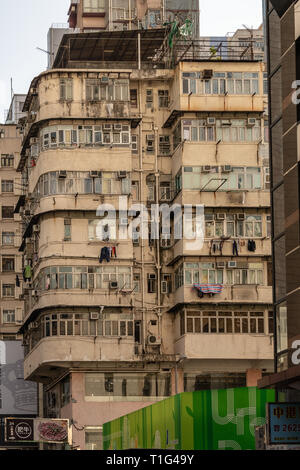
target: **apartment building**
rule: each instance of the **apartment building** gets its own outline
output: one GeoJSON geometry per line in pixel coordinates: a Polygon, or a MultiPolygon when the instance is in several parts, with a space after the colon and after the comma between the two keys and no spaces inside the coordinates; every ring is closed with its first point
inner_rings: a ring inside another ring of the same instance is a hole
{"type": "Polygon", "coordinates": [[[267,387],[274,386],[278,392],[278,398],[282,401],[299,401],[299,375],[298,354],[293,359],[293,354],[297,352],[297,341],[299,342],[300,327],[299,316],[300,290],[300,246],[299,202],[300,198],[299,133],[297,124],[299,120],[299,106],[298,102],[299,92],[299,85],[293,85],[294,81],[298,79],[300,22],[299,16],[300,6],[300,1],[279,1],[273,0],[266,3],[265,18],[267,34],[268,54],[268,63],[270,98],[270,139],[271,161],[271,192],[273,223],[274,291],[274,305],[276,325],[275,358],[276,374],[262,380],[259,385],[267,387]]]}
{"type": "MultiPolygon", "coordinates": [[[[224,36],[200,36],[201,43],[204,49],[210,48],[211,54],[215,59],[219,58],[227,60],[240,60],[242,59],[262,61],[266,63],[265,46],[265,36],[263,27],[263,23],[259,28],[249,28],[244,25],[244,28],[238,29],[234,32],[229,32],[224,36]]],[[[267,78],[267,74],[265,71],[265,78],[267,78]]],[[[267,90],[265,90],[265,94],[267,94],[267,90]]]]}
{"type": "Polygon", "coordinates": [[[1,226],[1,242],[0,246],[1,264],[0,278],[1,286],[1,298],[0,339],[7,340],[15,338],[23,318],[23,301],[20,300],[22,279],[22,254],[18,251],[21,241],[21,220],[20,216],[14,212],[20,194],[23,192],[21,186],[21,175],[17,171],[17,167],[19,163],[22,137],[17,126],[17,121],[20,116],[26,95],[14,95],[10,108],[6,124],[0,125],[0,151],[1,159],[0,172],[1,186],[0,190],[1,226]]]}
{"type": "Polygon", "coordinates": [[[11,101],[10,107],[7,114],[5,121],[6,124],[18,124],[19,120],[25,116],[25,113],[23,113],[23,108],[26,96],[27,95],[19,94],[13,94],[11,101]]]}
{"type": "Polygon", "coordinates": [[[268,136],[265,119],[264,64],[257,61],[209,61],[210,53],[203,61],[203,49],[183,52],[180,44],[170,50],[165,48],[167,29],[122,31],[122,49],[119,32],[108,31],[89,34],[72,34],[64,37],[52,68],[33,79],[25,104],[28,117],[18,170],[27,189],[19,200],[24,222],[22,245],[25,266],[29,273],[25,290],[25,316],[22,329],[26,354],[24,372],[26,378],[44,384],[44,415],[73,419],[73,444],[81,449],[100,448],[103,423],[178,392],[257,384],[259,378],[273,371],[273,328],[268,136]],[[180,240],[176,215],[170,217],[171,237],[163,232],[164,224],[160,224],[158,241],[152,235],[138,236],[133,227],[140,226],[140,235],[145,233],[151,221],[135,204],[143,204],[148,210],[156,204],[193,206],[189,220],[197,226],[196,205],[203,208],[204,239],[200,246],[188,239],[190,231],[180,240]],[[104,41],[109,45],[104,57],[99,52],[104,41]],[[67,41],[71,50],[65,55],[67,41]],[[112,209],[117,210],[117,223],[112,209]],[[126,204],[131,211],[124,213],[126,204]]]}
{"type": "Polygon", "coordinates": [[[265,54],[264,50],[265,48],[264,35],[263,24],[256,29],[245,26],[245,27],[237,30],[229,35],[228,39],[229,43],[234,42],[234,51],[237,47],[236,41],[239,43],[239,47],[241,54],[247,55],[247,58],[255,60],[265,60],[265,54]]]}
{"type": "Polygon", "coordinates": [[[165,22],[170,22],[177,18],[183,23],[187,18],[192,19],[194,36],[199,38],[200,20],[200,13],[199,0],[167,0],[72,0],[68,14],[70,28],[80,28],[80,32],[87,32],[103,30],[124,30],[161,28],[165,22]]]}

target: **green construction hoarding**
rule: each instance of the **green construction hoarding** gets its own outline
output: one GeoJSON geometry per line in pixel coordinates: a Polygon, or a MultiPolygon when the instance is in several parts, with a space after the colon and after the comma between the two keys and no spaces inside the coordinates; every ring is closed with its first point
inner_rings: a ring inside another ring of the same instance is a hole
{"type": "Polygon", "coordinates": [[[255,450],[255,427],[265,425],[266,403],[275,401],[275,392],[271,390],[262,390],[252,387],[246,388],[201,391],[179,394],[105,424],[103,428],[103,450],[149,449],[204,450],[216,450],[220,449],[237,450],[255,450]]]}

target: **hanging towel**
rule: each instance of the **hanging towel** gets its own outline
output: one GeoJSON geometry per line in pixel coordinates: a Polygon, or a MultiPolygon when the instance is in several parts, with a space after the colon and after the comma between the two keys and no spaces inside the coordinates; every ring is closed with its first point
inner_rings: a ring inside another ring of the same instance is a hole
{"type": "Polygon", "coordinates": [[[203,294],[218,294],[222,293],[223,289],[223,285],[217,284],[194,284],[194,288],[203,294]]]}

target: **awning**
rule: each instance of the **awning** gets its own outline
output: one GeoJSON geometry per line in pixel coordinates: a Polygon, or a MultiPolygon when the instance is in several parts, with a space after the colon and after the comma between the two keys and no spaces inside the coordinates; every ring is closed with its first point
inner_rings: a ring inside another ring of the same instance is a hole
{"type": "Polygon", "coordinates": [[[164,42],[168,28],[160,28],[162,29],[144,30],[104,31],[85,33],[73,33],[64,35],[61,42],[52,69],[69,67],[79,62],[83,63],[116,62],[138,62],[138,48],[137,43],[139,33],[141,40],[141,62],[152,62],[153,58],[164,42]]]}
{"type": "Polygon", "coordinates": [[[300,365],[296,366],[290,367],[286,370],[263,377],[258,383],[258,388],[271,388],[275,387],[277,388],[286,387],[296,382],[300,383],[300,365]]]}

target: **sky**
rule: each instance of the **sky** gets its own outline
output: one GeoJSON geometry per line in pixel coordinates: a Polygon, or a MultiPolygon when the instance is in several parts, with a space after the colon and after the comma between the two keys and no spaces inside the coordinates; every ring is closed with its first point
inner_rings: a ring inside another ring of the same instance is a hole
{"type": "MultiPolygon", "coordinates": [[[[47,35],[49,27],[54,23],[67,23],[67,13],[71,0],[11,0],[7,1],[1,0],[0,29],[0,122],[4,121],[4,110],[9,108],[11,92],[10,79],[13,78],[13,93],[27,93],[31,82],[33,78],[47,68],[47,54],[35,48],[47,49],[47,35]]],[[[249,27],[258,27],[262,21],[262,0],[200,0],[200,33],[204,36],[224,36],[229,32],[233,32],[244,24],[249,27]]]]}

